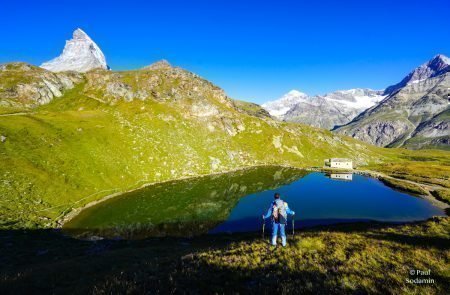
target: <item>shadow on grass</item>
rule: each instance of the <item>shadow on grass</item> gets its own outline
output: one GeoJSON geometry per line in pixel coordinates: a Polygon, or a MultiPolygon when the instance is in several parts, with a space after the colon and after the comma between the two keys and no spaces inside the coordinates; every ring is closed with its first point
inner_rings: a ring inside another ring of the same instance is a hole
{"type": "Polygon", "coordinates": [[[375,233],[373,234],[367,234],[366,236],[373,239],[378,240],[384,240],[406,245],[414,246],[420,248],[434,248],[442,250],[446,250],[450,249],[450,239],[441,237],[416,236],[411,236],[403,234],[391,233],[375,233]]]}
{"type": "Polygon", "coordinates": [[[57,293],[89,293],[96,289],[101,289],[122,284],[124,289],[131,290],[135,287],[144,292],[150,286],[156,290],[172,290],[178,286],[178,281],[174,282],[172,278],[177,272],[177,268],[183,257],[199,251],[205,251],[227,247],[232,242],[255,239],[258,234],[200,236],[193,238],[150,238],[143,240],[103,240],[91,241],[75,239],[64,235],[58,230],[9,230],[0,232],[0,294],[57,293]]]}
{"type": "MultiPolygon", "coordinates": [[[[326,294],[347,293],[372,294],[374,290],[357,283],[350,287],[341,281],[343,275],[353,275],[342,271],[329,257],[319,257],[323,266],[301,267],[288,272],[284,264],[274,263],[269,267],[253,268],[239,266],[233,264],[219,265],[200,259],[197,253],[209,253],[217,250],[228,251],[234,243],[261,243],[260,233],[207,235],[191,238],[150,238],[143,240],[105,240],[91,241],[79,240],[63,235],[57,230],[18,231],[0,231],[0,294],[79,293],[210,293],[270,293],[274,291],[284,293],[322,293],[326,294]]],[[[297,238],[310,237],[328,232],[357,233],[373,240],[381,240],[408,245],[416,248],[427,249],[432,248],[445,251],[449,249],[449,239],[437,237],[409,236],[399,231],[395,233],[382,231],[387,227],[394,228],[401,225],[374,223],[357,223],[336,225],[305,229],[298,233],[297,238]]],[[[376,278],[369,278],[376,287],[377,292],[390,292],[392,286],[376,278]]],[[[447,280],[442,276],[442,283],[447,280]]]]}
{"type": "Polygon", "coordinates": [[[94,242],[78,240],[62,236],[56,231],[32,231],[28,232],[1,232],[1,261],[0,294],[34,294],[63,293],[67,294],[106,293],[188,293],[195,294],[236,292],[247,293],[278,291],[285,293],[319,291],[329,293],[335,293],[344,289],[336,290],[325,282],[328,274],[317,271],[299,271],[287,273],[283,265],[275,265],[269,269],[238,269],[231,267],[223,267],[207,263],[199,259],[194,252],[227,249],[232,242],[259,240],[253,234],[242,234],[235,236],[222,235],[199,237],[192,239],[166,238],[134,241],[104,240],[94,242]]]}

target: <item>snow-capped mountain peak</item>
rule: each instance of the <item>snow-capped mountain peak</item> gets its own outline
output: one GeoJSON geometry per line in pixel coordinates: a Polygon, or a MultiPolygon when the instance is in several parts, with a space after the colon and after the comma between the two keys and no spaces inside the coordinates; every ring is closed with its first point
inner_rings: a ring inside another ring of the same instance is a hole
{"type": "Polygon", "coordinates": [[[304,93],[294,89],[294,90],[289,91],[286,95],[286,96],[297,97],[307,97],[307,94],[304,93]]]}
{"type": "Polygon", "coordinates": [[[93,41],[90,38],[82,29],[78,28],[73,32],[73,39],[85,39],[93,41]]]}
{"type": "Polygon", "coordinates": [[[360,110],[364,110],[371,107],[379,102],[387,96],[382,96],[383,90],[377,91],[377,90],[357,88],[355,89],[345,90],[341,90],[329,93],[323,97],[331,102],[335,102],[344,106],[355,109],[360,110]]]}
{"type": "Polygon", "coordinates": [[[301,101],[305,101],[308,99],[308,95],[304,93],[297,90],[291,90],[280,98],[279,99],[262,104],[262,107],[268,111],[271,115],[280,118],[295,105],[301,101]]]}
{"type": "Polygon", "coordinates": [[[434,57],[437,58],[441,60],[442,60],[442,62],[448,65],[450,65],[450,58],[442,54],[439,54],[434,57]]]}
{"type": "Polygon", "coordinates": [[[78,28],[73,33],[73,38],[67,41],[65,46],[61,55],[49,61],[42,64],[41,67],[54,72],[69,71],[86,72],[92,69],[98,68],[109,69],[104,54],[95,42],[82,30],[78,28]]]}
{"type": "Polygon", "coordinates": [[[450,71],[450,58],[442,54],[438,54],[432,58],[432,59],[418,67],[412,71],[400,82],[385,89],[385,94],[390,94],[403,87],[409,84],[417,83],[424,80],[437,76],[450,71]]]}
{"type": "Polygon", "coordinates": [[[363,111],[373,106],[385,98],[383,91],[355,88],[357,89],[341,90],[321,95],[317,95],[309,97],[304,93],[294,90],[289,92],[277,100],[266,103],[262,105],[270,114],[286,121],[290,121],[302,123],[324,128],[331,129],[335,126],[345,124],[352,120],[356,116],[363,111]]]}

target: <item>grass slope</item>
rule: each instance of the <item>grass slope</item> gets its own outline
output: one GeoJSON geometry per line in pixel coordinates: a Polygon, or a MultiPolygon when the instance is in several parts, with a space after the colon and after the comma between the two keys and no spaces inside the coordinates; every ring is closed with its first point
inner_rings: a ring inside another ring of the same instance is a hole
{"type": "Polygon", "coordinates": [[[62,97],[53,99],[49,104],[30,109],[27,114],[2,117],[0,121],[0,135],[7,137],[0,145],[0,209],[1,215],[0,228],[27,228],[51,226],[72,208],[76,208],[110,194],[139,187],[143,184],[264,164],[281,164],[299,167],[322,166],[323,159],[335,156],[350,157],[360,164],[378,162],[383,158],[382,150],[323,130],[301,125],[278,122],[268,118],[252,116],[238,108],[214,85],[190,73],[175,68],[154,70],[122,72],[96,71],[86,74],[83,81],[71,90],[67,90],[62,97]],[[144,99],[139,98],[128,101],[121,98],[131,95],[149,95],[144,99]]]}

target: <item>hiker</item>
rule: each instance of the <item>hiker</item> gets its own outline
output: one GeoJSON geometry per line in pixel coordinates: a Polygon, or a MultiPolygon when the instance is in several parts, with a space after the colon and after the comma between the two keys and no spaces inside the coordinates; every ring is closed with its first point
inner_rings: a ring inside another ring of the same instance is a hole
{"type": "Polygon", "coordinates": [[[282,247],[286,246],[286,240],[285,227],[287,223],[287,214],[296,215],[294,211],[290,210],[287,203],[280,199],[280,194],[275,192],[274,196],[274,200],[270,206],[266,214],[262,216],[263,220],[267,219],[267,218],[271,217],[272,221],[272,245],[275,246],[277,245],[277,235],[279,230],[282,241],[282,247]]]}

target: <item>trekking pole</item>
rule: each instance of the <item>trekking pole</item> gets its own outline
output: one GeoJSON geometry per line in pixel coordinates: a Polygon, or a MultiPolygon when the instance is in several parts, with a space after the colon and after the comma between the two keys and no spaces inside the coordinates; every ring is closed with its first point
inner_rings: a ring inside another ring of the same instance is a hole
{"type": "Polygon", "coordinates": [[[295,228],[294,230],[295,226],[295,215],[292,215],[292,236],[296,235],[295,234],[295,228]]]}
{"type": "Polygon", "coordinates": [[[265,228],[265,221],[263,218],[262,231],[262,237],[264,240],[265,228]]]}

